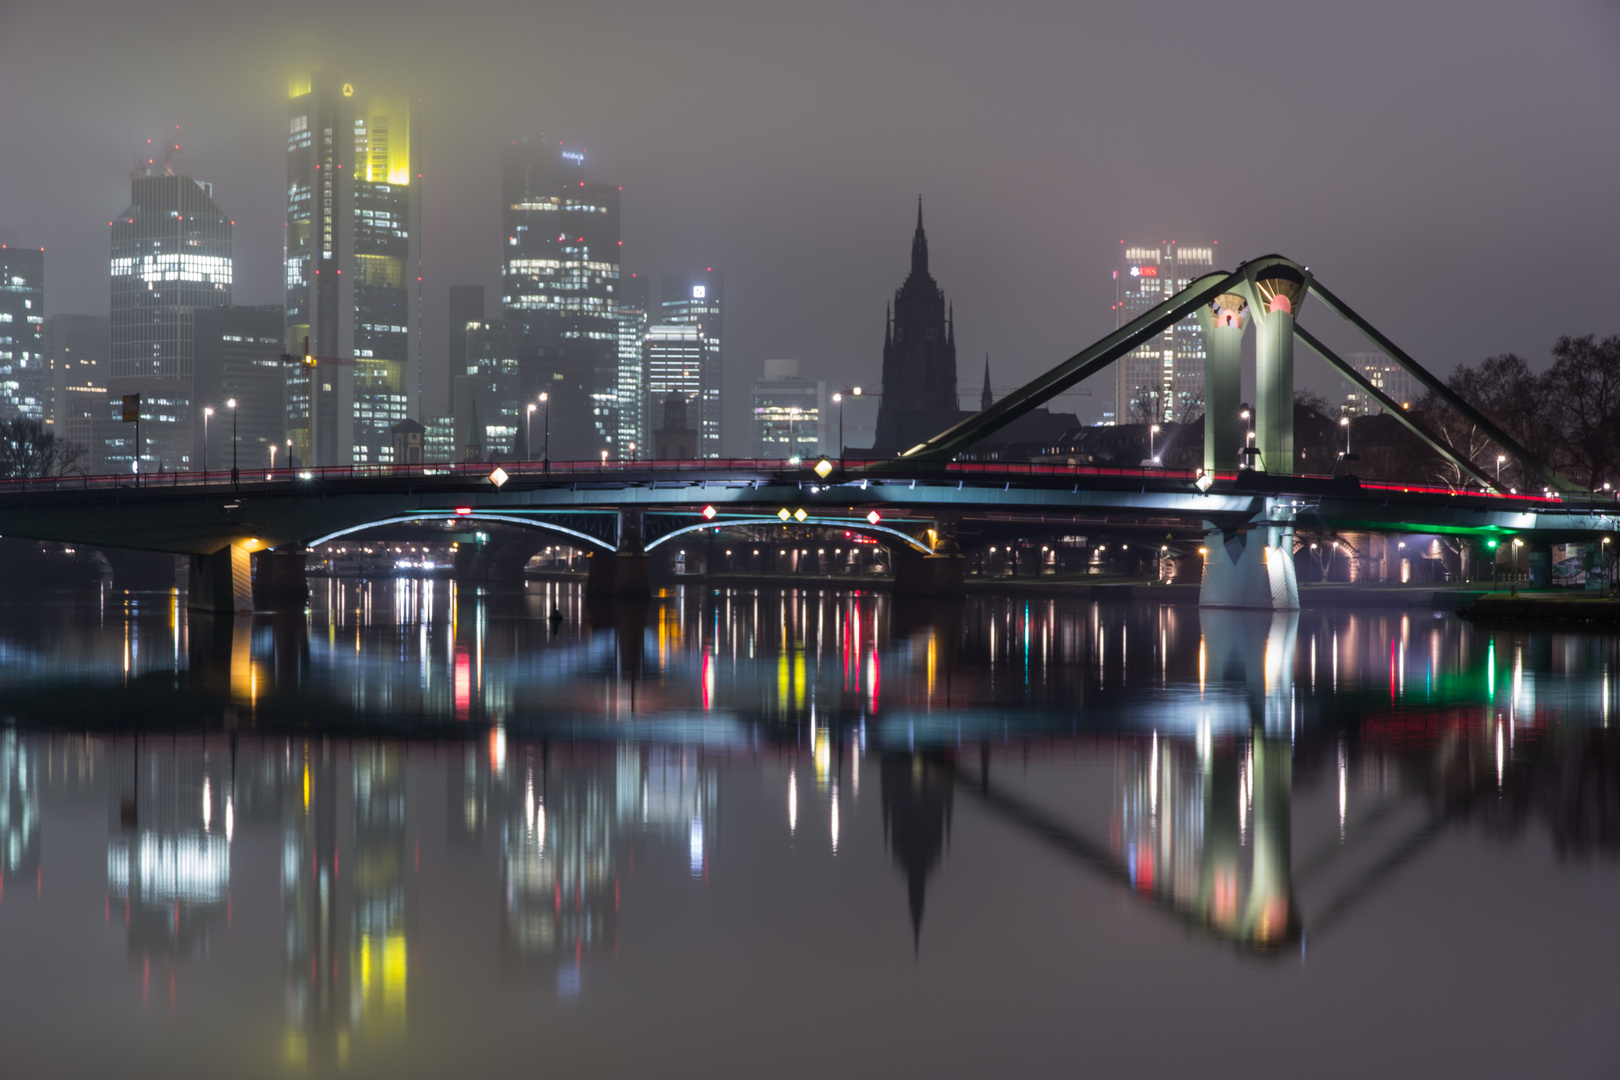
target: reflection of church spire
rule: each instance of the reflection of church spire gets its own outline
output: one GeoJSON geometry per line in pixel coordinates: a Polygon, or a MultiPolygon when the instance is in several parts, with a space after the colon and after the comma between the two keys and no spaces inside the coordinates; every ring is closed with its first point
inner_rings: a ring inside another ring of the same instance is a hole
{"type": "Polygon", "coordinates": [[[981,409],[989,409],[993,402],[993,396],[990,378],[989,361],[989,356],[986,352],[985,360],[983,388],[981,395],[981,409]]]}
{"type": "Polygon", "coordinates": [[[927,879],[941,858],[948,839],[953,791],[949,774],[937,760],[922,754],[883,753],[880,770],[885,838],[906,878],[915,949],[919,945],[927,879]]]}

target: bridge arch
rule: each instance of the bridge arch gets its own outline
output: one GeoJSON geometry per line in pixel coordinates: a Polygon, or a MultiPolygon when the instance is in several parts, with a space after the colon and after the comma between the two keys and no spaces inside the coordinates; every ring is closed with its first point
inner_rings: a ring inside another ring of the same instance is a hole
{"type": "Polygon", "coordinates": [[[447,514],[441,511],[390,516],[343,528],[306,542],[306,546],[313,547],[350,535],[386,525],[451,520],[470,523],[483,522],[496,522],[517,526],[534,531],[569,538],[587,548],[611,553],[617,550],[612,543],[575,529],[542,519],[495,513],[447,514]]]}
{"type": "MultiPolygon", "coordinates": [[[[822,519],[811,519],[799,524],[817,527],[840,528],[856,534],[871,536],[875,539],[879,534],[897,539],[921,555],[935,554],[929,547],[903,531],[888,526],[822,519]]],[[[647,542],[644,549],[650,552],[664,543],[682,536],[700,533],[706,530],[715,531],[736,526],[762,525],[775,526],[784,524],[777,516],[762,516],[757,518],[731,518],[724,521],[704,522],[675,529],[647,542]]]]}

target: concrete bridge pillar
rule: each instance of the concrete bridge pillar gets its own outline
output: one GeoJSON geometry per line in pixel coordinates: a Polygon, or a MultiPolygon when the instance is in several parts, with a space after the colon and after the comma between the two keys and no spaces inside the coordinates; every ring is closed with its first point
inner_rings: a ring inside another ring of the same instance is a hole
{"type": "Polygon", "coordinates": [[[1245,428],[1240,417],[1242,342],[1248,319],[1248,302],[1240,294],[1228,293],[1220,296],[1199,314],[1206,341],[1204,439],[1204,469],[1208,472],[1232,472],[1237,470],[1245,437],[1245,428]]]}
{"type": "Polygon", "coordinates": [[[1294,323],[1309,286],[1306,278],[1290,268],[1279,266],[1267,269],[1254,281],[1256,333],[1256,442],[1261,456],[1251,467],[1274,473],[1292,473],[1297,466],[1294,444],[1294,368],[1293,363],[1294,323]]]}
{"type": "Polygon", "coordinates": [[[308,590],[306,575],[307,549],[300,545],[289,545],[281,548],[262,551],[253,556],[254,571],[252,586],[253,597],[256,602],[267,603],[272,607],[294,605],[301,608],[307,600],[308,590]]]}
{"type": "Polygon", "coordinates": [[[648,557],[645,552],[642,513],[640,509],[620,509],[618,516],[618,535],[617,550],[610,553],[599,549],[589,553],[586,592],[593,595],[650,596],[648,557]]]}
{"type": "Polygon", "coordinates": [[[1550,543],[1532,543],[1526,546],[1527,559],[1526,576],[1526,588],[1535,589],[1551,588],[1552,582],[1552,551],[1550,543]]]}
{"type": "Polygon", "coordinates": [[[1294,559],[1294,527],[1291,510],[1267,499],[1267,506],[1247,527],[1228,533],[1211,525],[1205,537],[1204,571],[1200,593],[1200,605],[1208,607],[1249,608],[1277,610],[1295,610],[1299,608],[1299,591],[1294,559]]]}
{"type": "Polygon", "coordinates": [[[961,595],[965,590],[966,559],[961,553],[956,540],[954,520],[941,516],[924,535],[932,550],[926,555],[910,545],[896,544],[889,547],[895,593],[910,595],[961,595]]]}
{"type": "Polygon", "coordinates": [[[251,559],[249,549],[240,542],[234,542],[211,554],[192,556],[188,600],[188,607],[220,613],[250,613],[254,610],[251,559]]]}

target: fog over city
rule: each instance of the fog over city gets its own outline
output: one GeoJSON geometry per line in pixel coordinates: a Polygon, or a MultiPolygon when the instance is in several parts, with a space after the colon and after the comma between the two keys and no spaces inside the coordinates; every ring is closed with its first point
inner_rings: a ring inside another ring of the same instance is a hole
{"type": "MultiPolygon", "coordinates": [[[[917,196],[923,196],[934,275],[954,305],[964,395],[989,352],[998,395],[1112,329],[1113,274],[1120,240],[1216,242],[1219,267],[1274,251],[1298,259],[1433,370],[1512,350],[1541,365],[1556,336],[1620,332],[1613,292],[1620,226],[1612,205],[1620,154],[1612,113],[1620,94],[1620,10],[1602,0],[1435,0],[1319,5],[1243,0],[1223,5],[925,4],[634,3],[51,3],[9,0],[0,10],[0,240],[48,249],[46,314],[108,311],[108,219],[128,203],[130,169],[147,144],[179,130],[184,173],[212,182],[217,203],[235,220],[235,304],[281,304],[288,74],[328,65],[364,91],[422,99],[424,409],[443,408],[448,286],[476,282],[499,298],[499,154],[512,138],[543,135],[586,150],[588,175],[623,187],[623,272],[651,275],[712,264],[727,275],[726,443],[743,450],[747,388],[768,356],[800,357],[810,378],[877,383],[886,303],[905,275],[917,196]]],[[[1090,411],[1073,396],[1053,404],[1090,411]]]]}

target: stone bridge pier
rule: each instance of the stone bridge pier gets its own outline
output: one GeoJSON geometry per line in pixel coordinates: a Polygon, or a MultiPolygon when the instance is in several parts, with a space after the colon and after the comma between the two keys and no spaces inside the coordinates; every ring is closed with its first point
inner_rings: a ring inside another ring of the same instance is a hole
{"type": "Polygon", "coordinates": [[[942,596],[962,594],[965,590],[965,574],[966,560],[958,547],[954,520],[941,515],[924,534],[923,539],[932,550],[926,554],[907,544],[894,544],[890,546],[891,563],[895,594],[942,596]]]}
{"type": "Polygon", "coordinates": [[[587,593],[600,596],[650,596],[650,589],[642,510],[625,508],[618,511],[616,551],[608,552],[598,549],[588,554],[587,593]]]}

